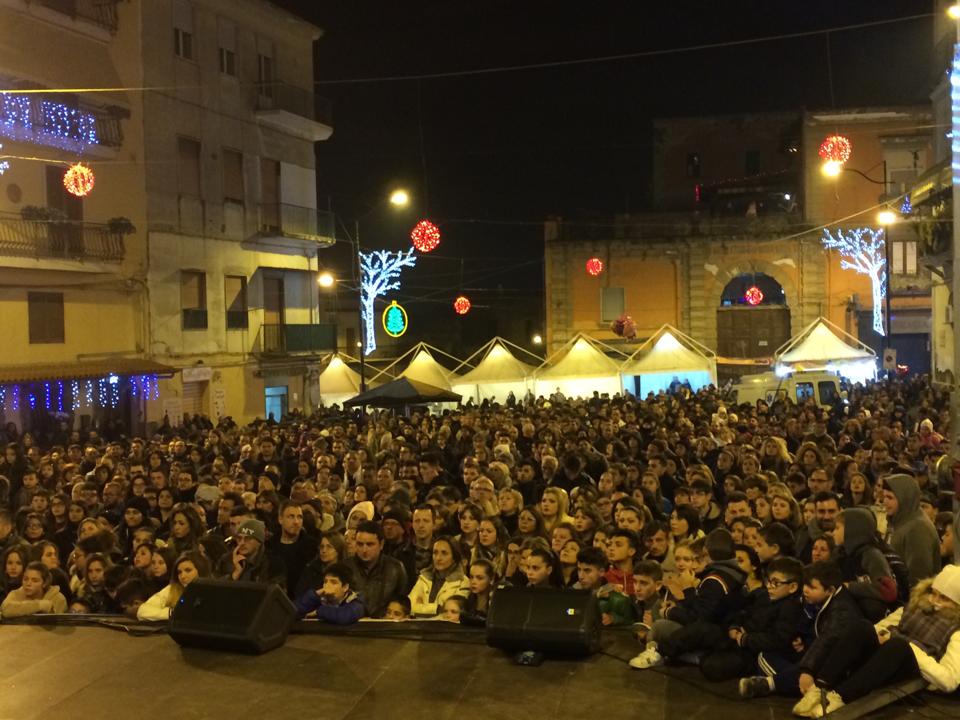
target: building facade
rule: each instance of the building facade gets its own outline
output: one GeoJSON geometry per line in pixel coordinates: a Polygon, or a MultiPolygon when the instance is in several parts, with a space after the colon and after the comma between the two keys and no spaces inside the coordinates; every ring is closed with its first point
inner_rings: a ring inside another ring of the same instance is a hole
{"type": "Polygon", "coordinates": [[[246,419],[315,403],[310,387],[320,353],[335,348],[335,328],[320,322],[316,275],[319,253],[333,243],[332,217],[316,207],[314,144],[333,133],[329,112],[313,94],[313,44],[320,30],[264,1],[110,0],[1,0],[0,5],[0,74],[8,91],[0,96],[0,168],[0,305],[9,339],[0,350],[0,414],[21,427],[113,421],[135,432],[188,411],[246,419]],[[95,172],[95,187],[81,199],[64,191],[64,170],[79,160],[95,172]]]}
{"type": "MultiPolygon", "coordinates": [[[[547,345],[552,352],[581,330],[607,342],[636,345],[669,322],[733,362],[769,358],[781,344],[821,315],[880,350],[886,342],[872,327],[874,301],[870,277],[842,268],[839,252],[823,248],[823,230],[848,232],[860,228],[881,231],[875,216],[929,166],[931,155],[931,113],[927,107],[855,109],[827,114],[804,113],[761,116],[665,119],[655,123],[654,183],[658,212],[618,217],[598,225],[549,220],[545,230],[547,345]],[[825,134],[847,134],[855,150],[840,177],[825,177],[817,152],[825,134]],[[638,328],[634,341],[619,339],[610,325],[621,315],[630,315],[638,328]],[[604,271],[594,276],[585,269],[589,258],[600,258],[604,271]]],[[[893,346],[901,346],[915,372],[929,368],[930,275],[918,262],[913,230],[895,225],[888,228],[891,234],[893,346]]]]}

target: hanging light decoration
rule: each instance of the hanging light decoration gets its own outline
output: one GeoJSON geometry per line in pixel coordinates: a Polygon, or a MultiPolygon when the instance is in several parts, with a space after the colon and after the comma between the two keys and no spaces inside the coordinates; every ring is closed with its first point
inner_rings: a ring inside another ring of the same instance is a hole
{"type": "Polygon", "coordinates": [[[827,136],[819,147],[819,155],[824,161],[842,164],[847,162],[850,158],[852,151],[852,144],[848,137],[839,134],[827,136]]]}
{"type": "Polygon", "coordinates": [[[70,193],[78,197],[84,197],[92,191],[95,183],[95,176],[93,170],[79,162],[70,167],[64,175],[63,182],[65,189],[70,193]]]}
{"type": "Polygon", "coordinates": [[[600,258],[592,257],[586,262],[586,272],[592,276],[598,276],[604,271],[604,263],[600,258]]]}
{"type": "Polygon", "coordinates": [[[441,236],[439,228],[434,224],[428,220],[420,220],[412,230],[410,236],[414,247],[419,251],[423,253],[428,253],[437,247],[440,243],[441,236]]]}
{"type": "Polygon", "coordinates": [[[456,298],[453,304],[455,312],[460,315],[465,315],[471,310],[471,301],[466,297],[461,295],[456,298]]]}
{"type": "Polygon", "coordinates": [[[751,286],[744,292],[744,299],[749,305],[754,306],[758,305],[764,300],[764,293],[756,286],[751,286]]]}

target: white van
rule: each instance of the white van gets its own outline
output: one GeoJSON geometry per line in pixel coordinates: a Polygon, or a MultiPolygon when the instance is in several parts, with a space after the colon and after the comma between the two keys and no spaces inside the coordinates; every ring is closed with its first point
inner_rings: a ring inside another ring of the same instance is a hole
{"type": "Polygon", "coordinates": [[[754,404],[759,400],[764,400],[769,404],[778,399],[789,399],[798,404],[804,404],[808,399],[813,399],[820,407],[831,407],[840,395],[841,391],[838,375],[823,371],[797,371],[783,377],[778,376],[773,372],[769,372],[746,376],[731,388],[736,392],[736,402],[754,404]]]}

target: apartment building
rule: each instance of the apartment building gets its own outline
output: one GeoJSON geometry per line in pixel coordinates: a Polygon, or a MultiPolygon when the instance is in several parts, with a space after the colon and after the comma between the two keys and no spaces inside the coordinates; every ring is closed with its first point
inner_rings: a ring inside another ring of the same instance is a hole
{"type": "Polygon", "coordinates": [[[168,415],[174,423],[186,411],[245,419],[312,405],[318,355],[335,347],[335,327],[320,324],[316,275],[319,253],[332,244],[332,216],[316,209],[314,144],[333,134],[329,111],[313,94],[313,42],[321,36],[317,28],[263,0],[225,2],[173,0],[0,0],[0,104],[0,309],[8,339],[0,347],[0,419],[27,428],[96,423],[110,432],[141,432],[168,415]],[[81,199],[65,191],[63,173],[77,161],[94,170],[95,187],[81,199]]]}

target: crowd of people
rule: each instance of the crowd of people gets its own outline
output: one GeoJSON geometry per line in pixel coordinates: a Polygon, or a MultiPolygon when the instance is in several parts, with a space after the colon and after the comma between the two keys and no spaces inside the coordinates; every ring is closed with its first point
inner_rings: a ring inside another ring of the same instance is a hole
{"type": "Polygon", "coordinates": [[[494,596],[507,586],[578,589],[596,594],[604,625],[630,627],[639,645],[630,666],[643,670],[668,662],[697,664],[708,681],[737,679],[744,699],[776,693],[797,696],[795,714],[818,718],[887,683],[921,677],[939,691],[954,692],[960,683],[960,527],[951,474],[940,472],[949,434],[948,396],[920,378],[853,387],[830,408],[783,398],[749,405],[727,400],[714,388],[647,397],[550,398],[425,412],[349,415],[336,408],[241,426],[226,418],[215,425],[202,416],[186,417],[176,428],[166,421],[151,438],[123,437],[115,426],[104,433],[58,430],[36,437],[7,424],[0,473],[1,616],[9,618],[40,613],[117,613],[147,621],[166,621],[186,587],[199,577],[282,585],[302,618],[344,625],[371,618],[399,621],[416,618],[483,626],[494,596]]]}

